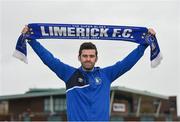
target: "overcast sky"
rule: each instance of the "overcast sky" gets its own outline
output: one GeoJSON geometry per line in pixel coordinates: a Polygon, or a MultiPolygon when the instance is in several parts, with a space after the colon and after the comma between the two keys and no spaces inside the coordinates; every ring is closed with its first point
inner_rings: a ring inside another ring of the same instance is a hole
{"type": "MultiPolygon", "coordinates": [[[[11,56],[15,48],[16,41],[24,25],[30,23],[46,23],[87,24],[125,25],[132,26],[138,26],[151,27],[155,29],[157,33],[157,37],[163,56],[162,63],[157,68],[153,69],[150,66],[150,50],[147,48],[144,55],[141,59],[131,70],[115,81],[112,85],[123,86],[139,90],[147,90],[147,91],[163,95],[170,96],[174,95],[178,96],[178,108],[180,111],[180,77],[177,75],[180,74],[180,52],[178,48],[180,48],[180,9],[180,2],[177,0],[88,0],[44,0],[1,0],[0,5],[1,14],[0,23],[0,66],[0,95],[19,94],[26,92],[30,88],[60,88],[65,87],[64,83],[52,72],[44,65],[33,51],[28,44],[28,58],[29,64],[25,64],[11,56]]],[[[99,53],[99,59],[97,63],[97,66],[103,67],[111,65],[117,61],[121,60],[137,46],[135,43],[115,41],[102,41],[92,40],[97,46],[99,53]]],[[[39,40],[41,44],[45,46],[49,50],[57,57],[67,64],[77,67],[81,66],[77,59],[79,45],[83,42],[89,40],[53,40],[39,40]]]]}

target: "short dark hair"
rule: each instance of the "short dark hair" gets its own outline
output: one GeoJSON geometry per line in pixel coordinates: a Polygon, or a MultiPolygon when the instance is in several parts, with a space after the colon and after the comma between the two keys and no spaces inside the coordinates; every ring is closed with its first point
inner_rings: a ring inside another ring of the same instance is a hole
{"type": "Polygon", "coordinates": [[[96,57],[98,53],[96,46],[97,45],[95,45],[91,42],[85,42],[81,44],[79,50],[79,57],[81,55],[82,51],[82,50],[87,49],[95,49],[96,53],[96,57]]]}

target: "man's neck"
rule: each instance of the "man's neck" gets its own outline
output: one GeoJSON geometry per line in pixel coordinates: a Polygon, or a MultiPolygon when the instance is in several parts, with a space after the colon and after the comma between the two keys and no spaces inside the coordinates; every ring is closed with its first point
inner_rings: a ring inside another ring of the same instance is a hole
{"type": "Polygon", "coordinates": [[[88,72],[92,72],[94,70],[94,66],[93,68],[88,70],[89,69],[85,69],[83,66],[82,69],[82,70],[88,72]]]}

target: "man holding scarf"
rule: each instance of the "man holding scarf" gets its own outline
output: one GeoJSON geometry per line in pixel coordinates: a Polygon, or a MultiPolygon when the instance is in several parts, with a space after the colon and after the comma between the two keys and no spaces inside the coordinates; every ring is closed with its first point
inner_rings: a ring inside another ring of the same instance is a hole
{"type": "MultiPolygon", "coordinates": [[[[105,67],[106,68],[95,67],[95,63],[97,62],[98,58],[98,52],[96,47],[93,43],[89,42],[85,42],[80,46],[78,58],[81,64],[80,68],[75,68],[66,64],[62,62],[56,58],[35,39],[28,39],[28,42],[32,48],[40,58],[43,62],[46,65],[62,80],[66,83],[67,113],[67,117],[68,121],[109,121],[110,119],[109,111],[110,99],[110,87],[112,82],[131,69],[138,61],[143,55],[145,50],[148,46],[148,44],[141,44],[135,49],[126,57],[122,61],[118,61],[118,62],[111,66],[105,67]]],[[[29,32],[29,28],[26,26],[21,33],[25,34],[29,32]]],[[[155,35],[155,31],[152,29],[148,29],[149,34],[155,35]]]]}

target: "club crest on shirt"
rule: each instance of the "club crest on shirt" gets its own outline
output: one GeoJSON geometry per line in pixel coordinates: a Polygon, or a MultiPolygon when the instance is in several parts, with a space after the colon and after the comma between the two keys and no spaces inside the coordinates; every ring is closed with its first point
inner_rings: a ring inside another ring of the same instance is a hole
{"type": "Polygon", "coordinates": [[[102,80],[98,77],[97,78],[96,76],[95,81],[97,85],[101,84],[102,80]]]}

